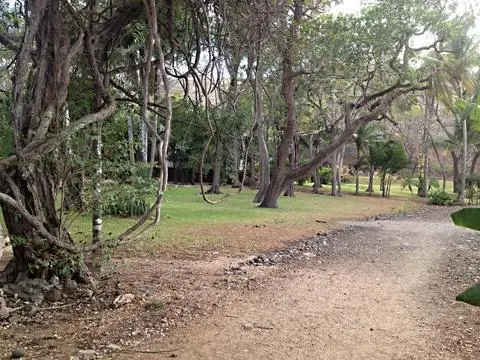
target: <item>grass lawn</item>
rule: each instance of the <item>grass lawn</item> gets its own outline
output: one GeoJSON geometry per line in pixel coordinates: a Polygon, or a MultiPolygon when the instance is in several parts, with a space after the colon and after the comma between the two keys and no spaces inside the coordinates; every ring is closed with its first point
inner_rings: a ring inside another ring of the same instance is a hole
{"type": "MultiPolygon", "coordinates": [[[[240,193],[236,190],[225,186],[223,190],[228,196],[222,202],[212,205],[205,203],[199,193],[198,187],[182,186],[169,186],[162,208],[162,220],[160,225],[123,245],[122,250],[137,255],[154,256],[170,253],[189,255],[194,252],[245,253],[275,249],[320,232],[324,232],[338,226],[341,220],[364,218],[380,213],[403,212],[415,209],[421,206],[421,202],[407,191],[387,199],[377,196],[355,196],[347,193],[352,185],[348,184],[344,188],[347,192],[344,197],[335,198],[327,195],[313,195],[308,186],[298,187],[295,198],[280,198],[279,209],[261,209],[251,202],[256,191],[247,188],[240,193]]],[[[134,219],[125,219],[114,217],[104,217],[104,232],[106,238],[112,238],[133,223],[134,219]]],[[[69,228],[73,236],[79,239],[89,238],[90,218],[87,214],[76,217],[69,228]]]]}
{"type": "MultiPolygon", "coordinates": [[[[162,208],[162,219],[160,225],[121,246],[122,254],[129,253],[136,256],[157,256],[164,255],[189,256],[194,253],[213,252],[228,254],[251,253],[284,247],[300,239],[338,227],[341,221],[369,217],[381,213],[404,212],[414,210],[425,204],[407,190],[401,191],[399,184],[392,184],[392,196],[387,199],[381,197],[376,183],[374,197],[365,193],[367,178],[361,178],[361,196],[353,196],[355,184],[343,184],[344,196],[335,198],[328,195],[330,189],[327,185],[322,189],[323,195],[311,194],[311,185],[297,186],[295,198],[280,197],[278,209],[261,209],[251,202],[256,190],[245,189],[240,193],[235,189],[226,186],[222,189],[228,196],[220,203],[213,205],[205,203],[199,193],[199,188],[190,186],[169,186],[162,208]]],[[[73,237],[79,241],[88,241],[90,237],[91,221],[90,214],[71,216],[66,222],[73,237]]],[[[104,238],[113,239],[129,226],[134,223],[136,219],[104,216],[104,238]]],[[[220,196],[211,196],[212,200],[216,200],[220,196]]]]}

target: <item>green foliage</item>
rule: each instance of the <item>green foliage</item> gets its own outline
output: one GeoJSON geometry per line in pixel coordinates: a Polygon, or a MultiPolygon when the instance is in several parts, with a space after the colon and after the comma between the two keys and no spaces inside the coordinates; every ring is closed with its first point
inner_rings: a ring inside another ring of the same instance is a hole
{"type": "Polygon", "coordinates": [[[456,300],[459,301],[475,306],[480,306],[480,284],[476,284],[471,287],[463,292],[461,294],[457,295],[456,300]]]}
{"type": "Polygon", "coordinates": [[[448,193],[438,189],[437,189],[430,191],[428,194],[428,204],[433,205],[450,206],[454,205],[455,201],[455,197],[452,195],[448,194],[448,193]]]}
{"type": "Polygon", "coordinates": [[[10,107],[10,98],[4,97],[0,97],[0,158],[10,155],[14,152],[14,144],[12,126],[12,117],[10,107]]]}
{"type": "Polygon", "coordinates": [[[469,200],[469,204],[478,204],[480,199],[480,175],[475,173],[466,177],[465,182],[465,198],[469,200]]]}
{"type": "Polygon", "coordinates": [[[419,188],[418,187],[419,185],[418,180],[410,176],[409,176],[402,178],[401,188],[402,192],[406,187],[413,195],[413,187],[419,188]]]}
{"type": "MultiPolygon", "coordinates": [[[[468,228],[473,230],[480,231],[480,208],[464,208],[450,215],[455,225],[468,228]]],[[[476,284],[471,287],[457,296],[456,299],[457,301],[461,301],[474,306],[480,306],[480,284],[476,284]]]]}
{"type": "Polygon", "coordinates": [[[480,208],[464,208],[450,215],[455,225],[468,228],[475,230],[480,231],[480,208]]]}
{"type": "Polygon", "coordinates": [[[382,142],[376,142],[370,146],[370,155],[372,163],[376,169],[385,174],[394,174],[408,166],[409,162],[403,146],[400,142],[393,140],[387,140],[382,142]]]}
{"type": "Polygon", "coordinates": [[[433,178],[430,181],[429,186],[429,190],[434,189],[438,189],[440,188],[440,184],[438,180],[439,179],[433,178]]]}
{"type": "Polygon", "coordinates": [[[151,179],[139,177],[135,177],[128,183],[113,185],[108,188],[103,197],[102,208],[103,215],[122,216],[130,217],[144,215],[149,209],[149,199],[151,199],[155,191],[155,179],[151,179]]]}
{"type": "Polygon", "coordinates": [[[321,178],[321,183],[326,185],[332,183],[332,169],[330,165],[326,165],[328,166],[324,166],[319,169],[319,173],[321,178]]]}

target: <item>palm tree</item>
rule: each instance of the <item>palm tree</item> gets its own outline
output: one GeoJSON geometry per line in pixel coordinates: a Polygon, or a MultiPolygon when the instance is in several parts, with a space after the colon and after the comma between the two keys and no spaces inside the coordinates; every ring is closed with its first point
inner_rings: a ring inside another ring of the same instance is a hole
{"type": "Polygon", "coordinates": [[[463,204],[464,194],[468,145],[468,139],[475,137],[469,114],[471,110],[461,109],[457,106],[460,100],[469,102],[478,96],[479,88],[478,76],[474,76],[473,71],[480,63],[480,57],[477,50],[479,42],[467,33],[472,24],[469,18],[465,18],[462,30],[453,39],[444,45],[443,52],[436,52],[430,57],[433,61],[432,65],[438,68],[437,74],[432,80],[432,88],[437,101],[441,103],[446,112],[453,120],[453,130],[450,130],[442,120],[437,110],[437,120],[448,139],[453,146],[450,152],[452,157],[454,169],[454,190],[458,195],[458,202],[463,204]]]}

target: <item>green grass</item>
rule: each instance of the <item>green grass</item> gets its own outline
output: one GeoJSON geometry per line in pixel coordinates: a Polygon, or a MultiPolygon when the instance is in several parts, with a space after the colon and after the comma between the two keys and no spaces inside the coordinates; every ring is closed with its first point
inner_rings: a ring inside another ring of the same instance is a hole
{"type": "MultiPolygon", "coordinates": [[[[311,184],[296,188],[296,196],[292,198],[280,197],[278,209],[267,209],[259,208],[252,201],[256,190],[246,189],[241,192],[226,186],[222,190],[229,195],[216,205],[207,204],[201,197],[198,186],[170,186],[163,202],[161,223],[139,237],[128,242],[122,248],[127,251],[133,251],[138,254],[149,254],[153,255],[170,251],[189,251],[221,249],[239,251],[264,249],[281,245],[301,237],[310,236],[318,232],[326,231],[336,226],[340,220],[366,217],[381,213],[394,212],[404,212],[420,207],[418,199],[407,190],[401,191],[399,182],[392,185],[392,198],[381,198],[377,183],[375,196],[368,196],[365,192],[367,178],[361,178],[361,196],[352,196],[355,184],[343,184],[344,197],[333,197],[326,195],[316,195],[311,193],[311,184]]],[[[79,242],[89,241],[91,229],[91,218],[89,214],[77,215],[67,217],[66,223],[72,236],[79,242]]],[[[137,219],[104,216],[104,239],[113,239],[134,223],[137,219]]],[[[209,196],[213,200],[217,200],[225,195],[209,196]]],[[[330,188],[326,185],[322,191],[327,195],[330,188]]]]}
{"type": "MultiPolygon", "coordinates": [[[[252,201],[255,191],[246,189],[240,192],[225,186],[222,191],[229,195],[216,205],[207,204],[201,197],[198,187],[181,186],[177,187],[171,186],[166,193],[162,208],[162,217],[161,224],[134,240],[129,242],[126,248],[138,252],[153,253],[170,249],[226,249],[233,243],[238,250],[243,244],[252,241],[271,241],[275,243],[278,239],[286,241],[291,237],[300,237],[330,228],[341,219],[365,217],[380,213],[396,211],[407,211],[417,206],[409,194],[397,199],[383,199],[376,196],[347,196],[339,198],[323,195],[314,195],[309,192],[297,191],[294,198],[280,197],[278,209],[269,209],[259,208],[252,201]],[[266,229],[255,229],[262,227],[266,229]]],[[[113,217],[104,217],[104,230],[105,238],[113,238],[134,223],[134,219],[113,217]]],[[[90,216],[82,215],[75,218],[69,229],[74,237],[79,240],[87,240],[90,235],[90,216]]],[[[211,196],[211,200],[217,200],[225,195],[211,196]]]]}

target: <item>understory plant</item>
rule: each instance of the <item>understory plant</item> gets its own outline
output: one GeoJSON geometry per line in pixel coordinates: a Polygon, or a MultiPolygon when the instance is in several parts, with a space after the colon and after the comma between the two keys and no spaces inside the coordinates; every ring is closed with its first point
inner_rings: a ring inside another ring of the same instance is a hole
{"type": "MultiPolygon", "coordinates": [[[[455,225],[468,228],[473,230],[480,231],[480,208],[464,208],[450,215],[455,225]]],[[[472,286],[457,296],[456,300],[475,306],[480,306],[480,284],[478,283],[472,286]]]]}

